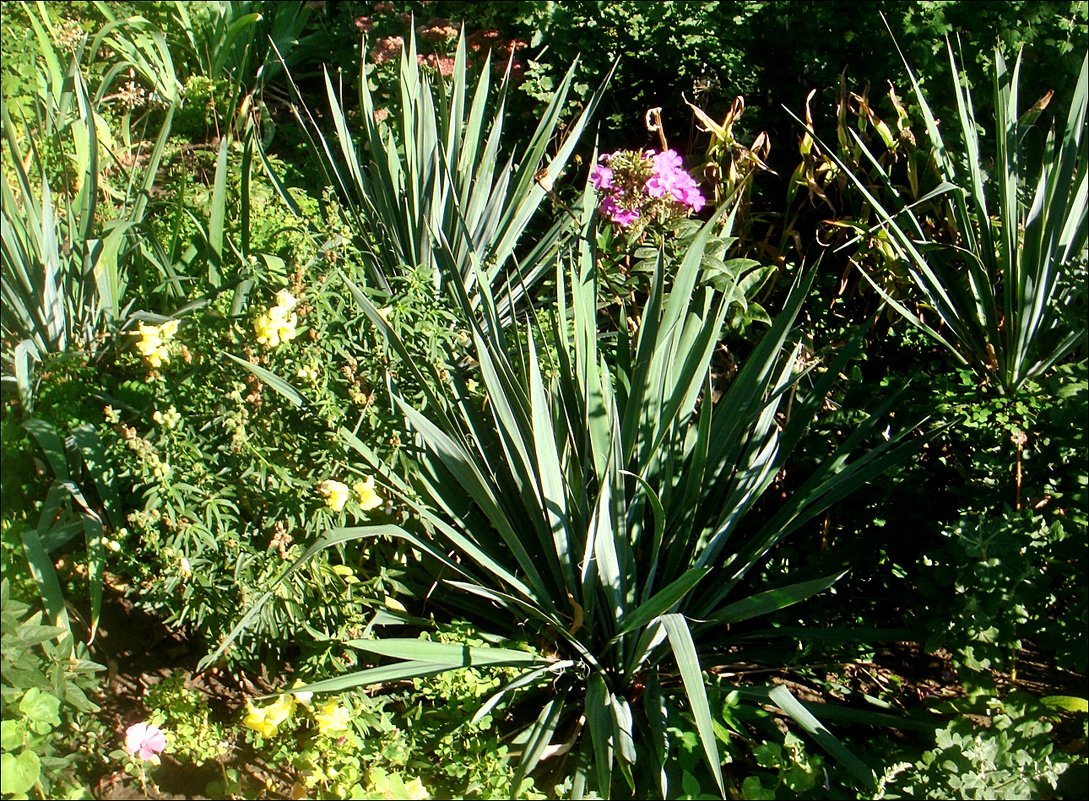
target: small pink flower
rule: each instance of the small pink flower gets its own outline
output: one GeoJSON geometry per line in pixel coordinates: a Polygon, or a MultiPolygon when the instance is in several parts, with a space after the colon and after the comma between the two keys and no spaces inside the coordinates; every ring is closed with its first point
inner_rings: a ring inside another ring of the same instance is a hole
{"type": "Polygon", "coordinates": [[[166,740],[164,732],[154,725],[142,722],[131,725],[126,731],[125,749],[131,756],[137,756],[143,761],[153,760],[166,747],[166,740]]]}
{"type": "Polygon", "coordinates": [[[633,209],[626,209],[619,206],[615,201],[612,196],[607,196],[602,199],[600,208],[602,212],[614,222],[621,227],[625,227],[636,221],[640,216],[640,211],[633,209]]]}
{"type": "Polygon", "coordinates": [[[603,164],[599,164],[594,166],[590,174],[590,182],[599,190],[612,188],[613,170],[603,164]]]}
{"type": "Polygon", "coordinates": [[[378,40],[375,45],[375,49],[373,55],[373,59],[376,64],[383,64],[389,62],[399,55],[404,44],[404,39],[400,36],[390,36],[378,40]]]}

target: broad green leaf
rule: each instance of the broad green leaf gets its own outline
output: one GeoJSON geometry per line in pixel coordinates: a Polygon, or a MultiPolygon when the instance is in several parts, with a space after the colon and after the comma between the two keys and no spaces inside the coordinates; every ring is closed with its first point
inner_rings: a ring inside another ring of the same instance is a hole
{"type": "Polygon", "coordinates": [[[38,783],[40,776],[40,760],[34,752],[29,750],[24,750],[17,754],[5,751],[0,757],[0,784],[5,794],[14,797],[22,796],[38,783]]]}
{"type": "Polygon", "coordinates": [[[1063,711],[1082,714],[1089,713],[1089,702],[1084,697],[1060,695],[1053,695],[1040,698],[1040,702],[1050,708],[1063,711]]]}

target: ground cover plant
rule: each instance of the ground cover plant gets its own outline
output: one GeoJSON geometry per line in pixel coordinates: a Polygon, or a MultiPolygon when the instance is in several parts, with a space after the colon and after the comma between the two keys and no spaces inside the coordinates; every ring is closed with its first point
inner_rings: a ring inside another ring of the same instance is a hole
{"type": "Polygon", "coordinates": [[[1085,292],[1087,210],[1085,3],[930,3],[823,5],[773,3],[464,3],[3,3],[2,487],[3,643],[1,791],[5,797],[543,798],[547,797],[964,798],[1081,797],[1089,785],[1085,569],[1089,507],[1085,292]],[[967,13],[980,24],[950,37],[967,13]]]}

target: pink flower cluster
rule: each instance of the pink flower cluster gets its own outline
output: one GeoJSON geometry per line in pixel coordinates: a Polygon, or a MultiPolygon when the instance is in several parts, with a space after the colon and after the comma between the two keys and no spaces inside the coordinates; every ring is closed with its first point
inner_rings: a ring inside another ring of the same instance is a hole
{"type": "Polygon", "coordinates": [[[653,174],[646,184],[646,192],[652,197],[657,198],[670,197],[678,203],[687,206],[694,212],[699,212],[707,202],[700,192],[697,182],[683,168],[681,157],[673,149],[656,154],[649,150],[647,155],[652,156],[653,166],[653,174]]]}
{"type": "Polygon", "coordinates": [[[620,151],[602,156],[590,173],[590,182],[602,195],[600,207],[602,213],[620,227],[627,227],[641,218],[646,211],[652,216],[670,217],[700,211],[706,203],[696,181],[684,170],[681,157],[674,150],[666,150],[660,153],[650,150],[640,154],[633,151],[620,151]]]}
{"type": "Polygon", "coordinates": [[[373,55],[373,59],[375,63],[380,65],[393,60],[399,56],[404,44],[404,39],[400,36],[390,36],[379,39],[376,43],[373,55]]]}

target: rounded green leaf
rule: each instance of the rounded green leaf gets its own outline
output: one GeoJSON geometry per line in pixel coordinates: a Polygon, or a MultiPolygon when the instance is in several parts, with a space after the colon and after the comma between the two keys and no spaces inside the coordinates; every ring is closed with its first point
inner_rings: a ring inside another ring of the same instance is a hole
{"type": "Polygon", "coordinates": [[[59,716],[60,700],[51,694],[36,688],[30,688],[25,694],[19,704],[19,710],[31,723],[31,728],[38,732],[43,733],[53,726],[58,726],[61,722],[59,716]]]}
{"type": "Polygon", "coordinates": [[[28,750],[16,755],[9,753],[3,753],[0,757],[0,784],[3,788],[5,795],[17,797],[23,795],[38,782],[40,774],[40,761],[36,754],[28,750]]]}
{"type": "Polygon", "coordinates": [[[10,720],[3,720],[0,726],[0,746],[6,751],[12,751],[18,748],[23,744],[25,735],[25,730],[20,721],[10,720]]]}

